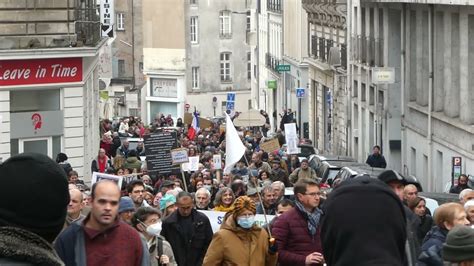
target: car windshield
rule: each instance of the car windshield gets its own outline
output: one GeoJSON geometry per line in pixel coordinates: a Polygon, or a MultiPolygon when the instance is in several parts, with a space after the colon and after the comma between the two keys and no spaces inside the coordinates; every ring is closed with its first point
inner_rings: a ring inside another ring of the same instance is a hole
{"type": "Polygon", "coordinates": [[[340,170],[329,170],[328,176],[327,180],[333,180],[335,176],[336,176],[339,171],[340,170]]]}

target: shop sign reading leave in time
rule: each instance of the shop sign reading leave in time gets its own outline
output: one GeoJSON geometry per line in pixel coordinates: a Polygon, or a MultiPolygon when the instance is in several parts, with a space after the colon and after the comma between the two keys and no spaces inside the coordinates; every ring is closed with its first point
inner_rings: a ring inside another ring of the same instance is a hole
{"type": "Polygon", "coordinates": [[[41,59],[19,60],[4,60],[0,61],[0,86],[23,85],[48,84],[53,83],[61,83],[78,82],[82,81],[82,58],[55,58],[53,59],[41,59]]]}

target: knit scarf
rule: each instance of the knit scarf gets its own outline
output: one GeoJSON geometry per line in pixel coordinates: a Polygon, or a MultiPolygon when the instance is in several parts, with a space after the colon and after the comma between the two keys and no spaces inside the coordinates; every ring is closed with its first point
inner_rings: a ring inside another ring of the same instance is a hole
{"type": "Polygon", "coordinates": [[[315,209],[312,213],[307,211],[302,204],[297,199],[295,202],[297,208],[302,214],[307,221],[308,225],[308,229],[311,235],[315,235],[319,224],[322,213],[323,213],[321,209],[317,208],[315,208],[315,209]]]}
{"type": "Polygon", "coordinates": [[[98,159],[98,164],[99,172],[104,173],[107,167],[108,157],[104,157],[102,160],[99,156],[98,159]]]}

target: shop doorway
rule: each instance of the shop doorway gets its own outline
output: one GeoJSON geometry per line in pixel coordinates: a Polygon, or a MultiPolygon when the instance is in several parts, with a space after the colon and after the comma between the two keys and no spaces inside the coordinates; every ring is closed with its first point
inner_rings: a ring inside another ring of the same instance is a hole
{"type": "Polygon", "coordinates": [[[42,138],[37,138],[19,139],[19,153],[28,152],[32,152],[44,154],[52,158],[53,152],[52,137],[46,137],[42,138]]]}

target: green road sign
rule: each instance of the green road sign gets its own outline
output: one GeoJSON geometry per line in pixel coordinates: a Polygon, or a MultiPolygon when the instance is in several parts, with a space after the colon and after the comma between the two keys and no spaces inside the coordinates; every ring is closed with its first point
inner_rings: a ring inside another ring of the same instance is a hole
{"type": "Polygon", "coordinates": [[[277,89],[277,81],[275,80],[269,80],[268,79],[267,84],[268,89],[277,89]]]}
{"type": "Polygon", "coordinates": [[[277,65],[276,68],[277,71],[280,72],[286,72],[290,71],[290,65],[277,65]]]}

